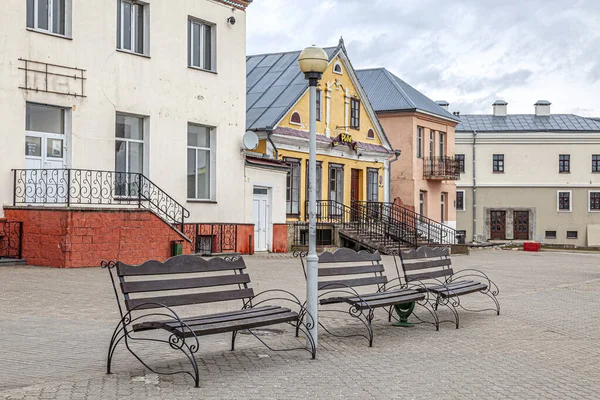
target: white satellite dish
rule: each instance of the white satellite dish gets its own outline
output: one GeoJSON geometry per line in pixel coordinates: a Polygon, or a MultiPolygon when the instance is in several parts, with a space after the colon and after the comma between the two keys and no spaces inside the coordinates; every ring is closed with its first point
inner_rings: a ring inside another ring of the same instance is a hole
{"type": "Polygon", "coordinates": [[[243,141],[244,147],[248,150],[255,150],[258,146],[259,143],[259,139],[255,132],[251,131],[247,131],[244,135],[243,137],[243,141]]]}

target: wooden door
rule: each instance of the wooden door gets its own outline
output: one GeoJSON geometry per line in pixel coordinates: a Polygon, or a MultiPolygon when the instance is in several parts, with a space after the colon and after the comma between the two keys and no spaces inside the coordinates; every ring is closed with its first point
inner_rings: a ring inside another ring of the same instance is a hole
{"type": "Polygon", "coordinates": [[[359,196],[360,186],[360,170],[355,169],[351,169],[351,204],[360,200],[359,196]]]}
{"type": "Polygon", "coordinates": [[[514,240],[529,240],[529,211],[514,211],[514,240]]]}
{"type": "Polygon", "coordinates": [[[504,240],[506,237],[505,233],[506,229],[506,211],[492,210],[490,214],[490,225],[491,239],[499,239],[504,240]]]}

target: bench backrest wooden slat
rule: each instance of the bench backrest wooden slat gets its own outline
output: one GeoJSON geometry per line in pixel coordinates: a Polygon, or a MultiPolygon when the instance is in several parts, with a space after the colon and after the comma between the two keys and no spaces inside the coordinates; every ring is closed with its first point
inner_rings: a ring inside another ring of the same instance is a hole
{"type": "Polygon", "coordinates": [[[404,274],[405,280],[409,282],[416,280],[438,279],[448,277],[453,274],[453,270],[451,266],[450,251],[449,247],[442,247],[432,248],[425,246],[400,253],[400,257],[404,274]]]}
{"type": "Polygon", "coordinates": [[[366,265],[346,267],[328,268],[319,268],[319,277],[346,275],[368,273],[383,272],[384,270],[383,265],[379,264],[375,264],[371,265],[366,265]]]}
{"type": "Polygon", "coordinates": [[[215,276],[196,278],[170,279],[143,281],[139,281],[125,282],[121,283],[122,293],[135,293],[174,290],[178,290],[213,287],[222,285],[245,284],[249,283],[250,279],[248,274],[240,274],[236,275],[231,275],[215,276]]]}
{"type": "MultiPolygon", "coordinates": [[[[195,304],[199,304],[223,301],[235,300],[254,297],[254,293],[252,289],[240,289],[236,290],[232,290],[212,292],[198,293],[169,296],[152,297],[148,298],[125,299],[127,309],[130,310],[144,303],[159,303],[171,307],[195,304]]],[[[139,310],[158,308],[161,306],[149,304],[145,306],[140,306],[139,310]]]]}
{"type": "Polygon", "coordinates": [[[377,262],[381,261],[381,256],[379,252],[372,253],[365,251],[357,252],[351,249],[345,248],[339,248],[333,253],[329,252],[325,252],[319,255],[319,264],[334,263],[352,262],[369,261],[377,262]]]}
{"type": "Polygon", "coordinates": [[[365,278],[347,279],[341,280],[323,281],[319,281],[319,290],[328,290],[340,288],[354,287],[376,285],[381,285],[387,283],[387,277],[383,275],[382,276],[370,277],[365,278]]]}
{"type": "Polygon", "coordinates": [[[152,260],[136,266],[118,262],[116,267],[119,278],[121,291],[123,295],[126,309],[130,311],[137,306],[136,310],[159,308],[159,305],[142,305],[146,303],[157,303],[171,307],[235,300],[247,301],[254,297],[254,292],[246,285],[251,282],[249,275],[243,272],[246,268],[244,260],[240,257],[235,259],[214,258],[207,260],[195,255],[179,255],[162,262],[152,260]]]}
{"type": "Polygon", "coordinates": [[[139,265],[129,265],[121,262],[117,262],[117,275],[123,276],[160,275],[169,274],[192,273],[210,272],[245,269],[246,267],[244,261],[241,257],[232,261],[227,261],[222,258],[215,258],[207,260],[195,255],[180,255],[168,259],[163,263],[155,260],[151,260],[139,265]]]}

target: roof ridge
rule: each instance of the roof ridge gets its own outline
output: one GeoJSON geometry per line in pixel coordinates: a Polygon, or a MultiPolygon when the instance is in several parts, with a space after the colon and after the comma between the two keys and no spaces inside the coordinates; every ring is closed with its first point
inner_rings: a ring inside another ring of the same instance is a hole
{"type": "Polygon", "coordinates": [[[381,69],[388,77],[396,88],[412,107],[416,109],[416,105],[412,99],[402,88],[396,80],[395,78],[399,79],[385,68],[381,69]]]}
{"type": "MultiPolygon", "coordinates": [[[[262,56],[266,56],[279,54],[282,55],[296,53],[296,52],[301,53],[302,49],[298,50],[280,52],[272,52],[268,53],[252,54],[247,55],[246,58],[248,61],[248,58],[262,56]]],[[[339,47],[337,46],[329,46],[327,47],[323,47],[323,50],[330,49],[336,49],[339,47]]]]}

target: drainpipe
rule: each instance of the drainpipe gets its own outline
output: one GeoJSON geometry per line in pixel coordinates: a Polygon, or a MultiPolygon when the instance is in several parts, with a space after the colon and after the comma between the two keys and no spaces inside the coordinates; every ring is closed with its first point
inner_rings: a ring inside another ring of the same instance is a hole
{"type": "Polygon", "coordinates": [[[384,202],[386,203],[390,203],[391,201],[391,171],[392,163],[396,162],[401,154],[401,150],[396,149],[395,151],[394,149],[394,154],[395,158],[387,161],[388,166],[387,171],[386,184],[387,182],[387,189],[384,193],[384,202]]]}
{"type": "Polygon", "coordinates": [[[473,198],[472,202],[473,204],[472,208],[473,216],[473,242],[477,242],[477,219],[476,215],[477,207],[477,192],[476,169],[476,142],[477,134],[476,130],[473,130],[473,138],[472,161],[473,167],[472,165],[473,171],[473,198]]]}
{"type": "Polygon", "coordinates": [[[271,144],[275,151],[275,159],[278,160],[279,160],[278,149],[274,143],[271,138],[272,132],[273,131],[269,131],[267,134],[267,139],[271,144]]]}

